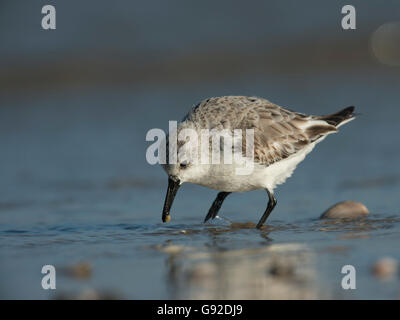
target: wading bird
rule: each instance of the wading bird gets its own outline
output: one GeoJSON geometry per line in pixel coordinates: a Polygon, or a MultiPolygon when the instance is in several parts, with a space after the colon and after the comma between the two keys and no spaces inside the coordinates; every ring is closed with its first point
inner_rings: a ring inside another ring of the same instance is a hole
{"type": "MultiPolygon", "coordinates": [[[[354,107],[352,106],[330,115],[322,116],[307,115],[289,110],[274,104],[265,99],[256,97],[236,96],[225,96],[206,99],[190,110],[177,128],[178,133],[184,129],[192,129],[200,134],[201,130],[207,129],[216,132],[224,130],[254,130],[253,141],[253,152],[250,157],[243,151],[240,161],[234,161],[230,163],[213,163],[205,164],[198,161],[184,160],[180,157],[176,163],[167,163],[162,165],[168,176],[168,188],[162,214],[163,223],[170,221],[170,210],[175,196],[180,186],[185,182],[201,185],[220,191],[205,218],[204,222],[215,218],[225,198],[232,192],[243,192],[261,189],[265,189],[269,198],[267,207],[256,227],[261,228],[276,205],[277,201],[274,196],[274,189],[292,175],[295,168],[315,146],[329,134],[337,132],[340,126],[354,119],[354,107]],[[245,175],[237,174],[236,169],[249,161],[254,165],[250,173],[245,175]]],[[[177,148],[177,155],[187,154],[198,148],[198,145],[189,140],[186,144],[178,141],[177,148]]]]}

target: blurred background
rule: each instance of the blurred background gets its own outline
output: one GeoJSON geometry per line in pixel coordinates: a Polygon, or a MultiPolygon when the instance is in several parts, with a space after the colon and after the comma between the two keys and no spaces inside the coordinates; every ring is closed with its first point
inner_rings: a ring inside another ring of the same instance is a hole
{"type": "MultiPolygon", "coordinates": [[[[277,297],[265,286],[257,298],[400,298],[399,280],[382,283],[371,279],[370,266],[383,255],[400,258],[397,248],[400,180],[399,162],[400,22],[400,1],[351,1],[356,10],[356,30],[343,30],[341,9],[348,1],[201,1],[98,1],[21,1],[2,0],[0,4],[0,276],[0,298],[18,298],[99,297],[106,291],[109,297],[134,298],[230,298],[229,293],[244,287],[243,283],[234,283],[235,275],[216,287],[216,275],[230,267],[230,259],[215,253],[242,250],[239,256],[247,259],[248,249],[268,250],[268,246],[284,243],[300,243],[313,252],[313,280],[293,296],[294,288],[284,288],[277,297]],[[233,230],[224,219],[205,226],[201,223],[215,195],[215,191],[189,185],[181,189],[175,200],[171,224],[161,225],[161,211],[168,180],[161,168],[147,164],[144,152],[151,143],[145,141],[146,132],[153,128],[168,129],[168,120],[180,120],[191,106],[208,97],[223,95],[255,95],[297,111],[312,114],[329,114],[353,104],[361,116],[321,143],[286,183],[277,190],[278,205],[271,217],[271,228],[261,232],[245,227],[251,222],[257,222],[268,202],[264,191],[235,195],[225,202],[220,215],[244,225],[233,230]],[[318,218],[325,209],[343,199],[363,202],[371,212],[369,220],[353,224],[322,226],[318,218]],[[344,291],[340,287],[342,265],[351,263],[358,267],[360,285],[357,290],[344,291]],[[40,267],[50,263],[63,271],[57,279],[57,290],[42,290],[40,267]],[[56,7],[56,30],[43,30],[41,9],[46,3],[56,7]],[[197,261],[186,252],[204,252],[205,267],[199,271],[197,261]]],[[[253,277],[248,283],[249,291],[241,292],[238,298],[251,298],[253,277]]],[[[250,274],[248,267],[237,262],[239,274],[250,274]]],[[[261,251],[261,257],[271,263],[268,252],[261,251]]]]}

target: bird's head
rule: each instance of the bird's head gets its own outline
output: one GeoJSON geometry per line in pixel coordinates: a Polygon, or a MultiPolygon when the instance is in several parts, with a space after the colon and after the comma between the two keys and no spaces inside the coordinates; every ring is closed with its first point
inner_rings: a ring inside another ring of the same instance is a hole
{"type": "Polygon", "coordinates": [[[166,152],[166,164],[161,164],[168,176],[168,187],[163,210],[162,218],[163,222],[168,222],[170,219],[170,209],[176,194],[180,186],[185,182],[194,183],[200,183],[211,167],[207,164],[201,164],[201,147],[196,138],[188,138],[187,134],[185,139],[179,139],[179,134],[176,146],[170,147],[167,135],[166,152]]]}

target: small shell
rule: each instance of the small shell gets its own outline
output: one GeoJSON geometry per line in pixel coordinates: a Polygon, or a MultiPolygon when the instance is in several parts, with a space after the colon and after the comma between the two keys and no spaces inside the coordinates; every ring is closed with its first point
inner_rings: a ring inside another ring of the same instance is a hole
{"type": "Polygon", "coordinates": [[[361,203],[353,201],[345,201],[336,204],[327,210],[321,215],[320,219],[333,219],[354,218],[366,216],[370,213],[369,212],[365,205],[361,203]]]}

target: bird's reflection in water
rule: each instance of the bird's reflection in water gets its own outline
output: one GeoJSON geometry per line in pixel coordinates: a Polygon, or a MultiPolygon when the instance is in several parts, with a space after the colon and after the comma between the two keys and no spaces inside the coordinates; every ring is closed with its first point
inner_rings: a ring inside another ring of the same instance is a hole
{"type": "Polygon", "coordinates": [[[192,229],[169,231],[170,241],[163,246],[156,248],[166,254],[166,280],[171,298],[180,299],[299,299],[329,298],[329,292],[322,296],[315,280],[317,274],[314,262],[314,253],[310,248],[298,243],[290,243],[280,244],[274,242],[274,237],[279,233],[307,233],[336,232],[338,239],[368,238],[368,233],[377,229],[389,229],[398,218],[388,217],[370,217],[353,220],[312,220],[300,221],[295,224],[289,224],[277,221],[265,226],[260,230],[254,230],[255,224],[251,222],[231,223],[227,225],[195,225],[192,229]],[[188,241],[198,237],[202,237],[201,246],[195,241],[188,241]],[[255,241],[254,231],[263,241],[255,241]],[[197,243],[197,246],[189,246],[190,243],[197,243]],[[174,243],[182,243],[185,245],[178,245],[174,243]]]}
{"type": "Polygon", "coordinates": [[[167,254],[166,262],[167,268],[166,279],[171,299],[312,299],[318,297],[315,281],[316,275],[313,265],[313,253],[301,244],[288,244],[272,245],[265,247],[249,248],[234,250],[223,250],[216,248],[198,248],[174,245],[171,244],[160,249],[167,254]]]}

